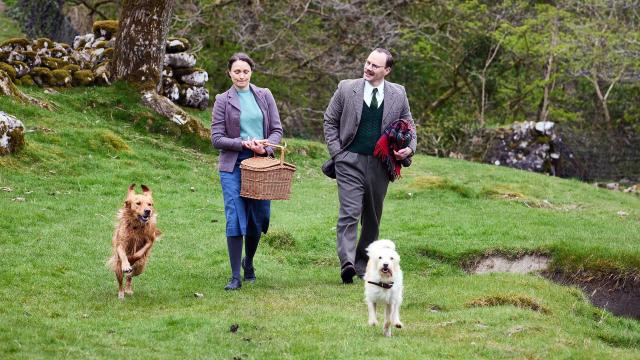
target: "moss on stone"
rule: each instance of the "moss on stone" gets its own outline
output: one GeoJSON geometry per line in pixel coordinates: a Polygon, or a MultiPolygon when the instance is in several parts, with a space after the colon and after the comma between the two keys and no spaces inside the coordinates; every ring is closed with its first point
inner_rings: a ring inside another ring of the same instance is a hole
{"type": "Polygon", "coordinates": [[[25,145],[24,127],[17,127],[12,130],[11,135],[8,140],[8,148],[10,153],[16,153],[23,149],[25,145]]]}
{"type": "Polygon", "coordinates": [[[68,64],[61,68],[64,70],[66,70],[70,72],[70,73],[74,73],[82,69],[81,68],[79,65],[73,64],[68,64]]]}
{"type": "Polygon", "coordinates": [[[7,62],[10,56],[11,52],[9,51],[0,51],[0,62],[7,62]]]}
{"type": "Polygon", "coordinates": [[[35,85],[35,83],[32,77],[28,74],[20,78],[21,84],[25,86],[31,86],[35,85]]]}
{"type": "Polygon", "coordinates": [[[95,43],[93,47],[96,48],[107,48],[110,42],[102,40],[104,41],[99,41],[95,43]]]}
{"type": "Polygon", "coordinates": [[[0,47],[11,46],[12,50],[16,48],[17,47],[21,47],[25,50],[29,44],[30,46],[30,42],[28,39],[24,38],[12,38],[5,41],[0,44],[0,47]]]}
{"type": "Polygon", "coordinates": [[[167,39],[166,46],[166,52],[169,53],[177,53],[186,51],[190,49],[190,43],[187,39],[183,38],[175,37],[171,37],[167,39]]]}
{"type": "Polygon", "coordinates": [[[22,83],[21,79],[16,79],[13,81],[15,85],[22,85],[22,83]]]}
{"type": "Polygon", "coordinates": [[[29,66],[25,63],[21,61],[13,61],[11,64],[16,71],[16,76],[17,78],[21,77],[25,75],[30,71],[29,66]]]}
{"type": "Polygon", "coordinates": [[[70,64],[69,63],[60,59],[58,59],[50,57],[41,57],[42,65],[43,65],[52,70],[61,69],[65,66],[70,64]]]}
{"type": "Polygon", "coordinates": [[[45,67],[34,67],[31,71],[31,75],[34,81],[34,82],[40,86],[49,85],[51,81],[52,77],[51,74],[51,70],[45,67]]]}
{"type": "Polygon", "coordinates": [[[52,78],[50,84],[54,86],[61,86],[59,87],[71,86],[72,81],[72,77],[70,72],[66,70],[60,69],[56,70],[51,71],[51,76],[52,78]]]}
{"type": "Polygon", "coordinates": [[[4,62],[0,62],[0,70],[1,70],[5,71],[12,81],[15,82],[16,77],[17,73],[13,66],[4,62]]]}
{"type": "Polygon", "coordinates": [[[95,35],[99,37],[104,35],[108,39],[115,35],[118,31],[119,23],[117,20],[103,20],[94,22],[93,27],[93,31],[95,35]]]}
{"type": "Polygon", "coordinates": [[[35,51],[23,51],[22,54],[24,57],[23,62],[30,66],[31,67],[35,66],[40,63],[40,58],[35,51]]]}
{"type": "Polygon", "coordinates": [[[56,58],[60,58],[68,54],[66,52],[64,49],[56,48],[57,49],[52,49],[51,52],[50,51],[52,57],[56,58]]]}
{"type": "Polygon", "coordinates": [[[103,58],[107,58],[107,59],[111,60],[113,59],[114,49],[112,48],[108,48],[104,51],[103,56],[103,58]]]}
{"type": "Polygon", "coordinates": [[[24,51],[23,50],[22,55],[24,55],[27,60],[33,61],[36,59],[37,55],[38,54],[34,51],[24,51]]]}
{"type": "Polygon", "coordinates": [[[75,72],[74,72],[72,76],[73,78],[73,85],[76,86],[87,86],[93,84],[94,80],[94,75],[92,71],[90,70],[79,70],[75,72]]]}
{"type": "Polygon", "coordinates": [[[33,41],[36,48],[40,49],[45,48],[53,48],[54,44],[54,43],[51,39],[47,38],[40,38],[33,41]]]}

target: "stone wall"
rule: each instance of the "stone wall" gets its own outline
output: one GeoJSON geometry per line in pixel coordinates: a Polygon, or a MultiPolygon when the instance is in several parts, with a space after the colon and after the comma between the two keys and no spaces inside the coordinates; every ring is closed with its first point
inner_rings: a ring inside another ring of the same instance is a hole
{"type": "MultiPolygon", "coordinates": [[[[45,38],[31,40],[24,38],[10,39],[0,43],[0,68],[8,73],[15,84],[61,87],[79,86],[110,85],[109,65],[113,55],[113,48],[115,44],[118,21],[99,21],[94,24],[92,33],[76,36],[72,44],[59,43],[45,38]]],[[[203,109],[207,107],[209,100],[209,93],[204,87],[208,77],[207,71],[196,67],[196,56],[189,52],[190,45],[187,39],[169,38],[167,42],[163,73],[162,93],[174,102],[185,106],[203,109]]]]}

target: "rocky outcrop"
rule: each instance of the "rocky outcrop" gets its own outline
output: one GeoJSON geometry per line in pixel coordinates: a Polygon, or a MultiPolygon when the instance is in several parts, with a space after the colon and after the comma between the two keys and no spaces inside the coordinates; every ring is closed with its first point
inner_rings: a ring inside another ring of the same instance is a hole
{"type": "Polygon", "coordinates": [[[555,175],[557,171],[557,166],[562,155],[572,158],[572,153],[560,154],[563,147],[562,140],[554,130],[555,126],[554,122],[530,122],[514,123],[508,128],[496,129],[494,140],[488,150],[485,161],[494,164],[538,172],[545,172],[555,175]]]}
{"type": "Polygon", "coordinates": [[[21,121],[9,114],[0,111],[0,155],[5,155],[16,152],[24,147],[24,126],[21,121]]]}
{"type": "MultiPolygon", "coordinates": [[[[0,43],[0,69],[7,73],[15,84],[62,87],[104,85],[111,85],[110,62],[112,60],[118,24],[115,20],[95,21],[92,33],[76,36],[72,44],[59,43],[46,38],[31,40],[24,38],[13,38],[0,43]]],[[[209,93],[204,87],[208,77],[207,71],[196,67],[196,55],[189,52],[190,46],[186,39],[171,38],[166,41],[166,52],[163,72],[162,93],[174,102],[190,107],[205,109],[209,102],[209,93]]]]}
{"type": "Polygon", "coordinates": [[[633,184],[640,182],[640,133],[630,128],[622,128],[613,130],[576,128],[566,125],[559,126],[552,122],[536,122],[531,121],[512,124],[508,127],[493,129],[481,129],[475,133],[463,148],[449,154],[450,157],[465,159],[531,171],[545,173],[564,178],[576,178],[586,181],[618,181],[633,184]]]}
{"type": "Polygon", "coordinates": [[[483,129],[477,132],[468,143],[467,147],[460,152],[452,152],[449,157],[467,159],[536,172],[547,173],[555,176],[584,178],[584,171],[573,153],[558,132],[557,126],[552,122],[529,122],[515,123],[508,127],[493,129],[483,129]]]}

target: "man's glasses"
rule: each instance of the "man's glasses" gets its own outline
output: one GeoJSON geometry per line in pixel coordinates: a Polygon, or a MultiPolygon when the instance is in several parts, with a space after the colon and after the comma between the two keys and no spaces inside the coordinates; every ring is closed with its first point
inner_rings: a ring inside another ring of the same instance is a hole
{"type": "Polygon", "coordinates": [[[365,62],[365,67],[371,67],[371,69],[375,70],[385,67],[382,65],[377,65],[372,63],[368,61],[365,62]]]}

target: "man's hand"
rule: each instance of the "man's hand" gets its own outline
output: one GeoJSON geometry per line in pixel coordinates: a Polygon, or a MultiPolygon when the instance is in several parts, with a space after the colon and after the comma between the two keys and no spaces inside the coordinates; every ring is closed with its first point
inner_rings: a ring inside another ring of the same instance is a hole
{"type": "Polygon", "coordinates": [[[411,148],[410,147],[406,147],[397,151],[394,150],[394,155],[396,159],[396,160],[401,161],[410,156],[413,152],[411,148]]]}
{"type": "Polygon", "coordinates": [[[266,153],[266,151],[264,147],[264,144],[268,141],[266,140],[246,140],[241,142],[244,148],[252,150],[253,152],[261,155],[266,153]]]}

